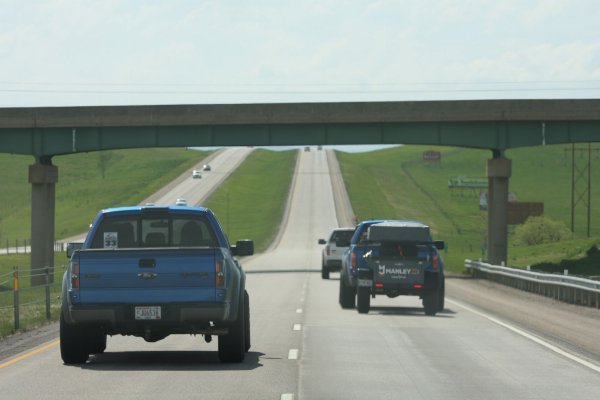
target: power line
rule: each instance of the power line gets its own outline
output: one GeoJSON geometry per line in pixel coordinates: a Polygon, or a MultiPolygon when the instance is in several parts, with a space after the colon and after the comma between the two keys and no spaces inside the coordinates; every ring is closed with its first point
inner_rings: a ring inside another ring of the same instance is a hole
{"type": "Polygon", "coordinates": [[[173,83],[127,82],[61,82],[39,81],[0,81],[0,85],[49,86],[105,86],[149,87],[163,87],[167,86],[176,87],[202,86],[207,87],[279,87],[283,86],[290,87],[332,87],[355,86],[353,87],[366,86],[376,87],[385,86],[413,86],[442,85],[446,86],[453,85],[470,85],[474,86],[489,85],[522,85],[555,84],[595,84],[600,83],[600,79],[592,80],[541,80],[519,81],[446,81],[394,82],[364,82],[360,83],[340,82],[328,82],[320,83],[316,82],[268,83],[254,83],[234,82],[230,83],[200,82],[173,83]]]}
{"type": "Polygon", "coordinates": [[[255,94],[255,95],[276,94],[369,94],[436,93],[471,93],[494,92],[541,92],[564,91],[600,91],[600,87],[554,87],[550,88],[486,88],[464,89],[401,89],[379,90],[287,90],[283,88],[280,90],[251,90],[247,91],[239,90],[145,90],[141,91],[131,90],[105,90],[49,89],[0,89],[0,93],[38,93],[61,94],[123,94],[138,95],[157,94],[180,95],[203,95],[207,94],[232,95],[255,94]]]}

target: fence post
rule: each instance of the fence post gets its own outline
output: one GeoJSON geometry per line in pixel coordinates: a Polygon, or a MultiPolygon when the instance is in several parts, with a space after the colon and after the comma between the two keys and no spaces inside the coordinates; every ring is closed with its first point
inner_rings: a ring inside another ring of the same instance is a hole
{"type": "Polygon", "coordinates": [[[19,328],[19,276],[18,267],[14,266],[13,269],[13,281],[14,303],[14,328],[16,332],[19,328]]]}
{"type": "Polygon", "coordinates": [[[45,267],[45,278],[46,282],[45,289],[46,311],[46,316],[47,320],[51,320],[50,296],[50,279],[49,275],[50,273],[50,269],[49,267],[45,267]]]}

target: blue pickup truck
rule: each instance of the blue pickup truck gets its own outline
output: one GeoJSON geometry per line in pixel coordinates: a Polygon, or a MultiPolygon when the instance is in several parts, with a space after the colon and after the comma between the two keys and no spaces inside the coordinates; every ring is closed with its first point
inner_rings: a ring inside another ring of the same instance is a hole
{"type": "Polygon", "coordinates": [[[369,220],[358,224],[343,256],[339,290],[339,302],[342,308],[357,308],[359,313],[368,313],[370,306],[370,299],[378,295],[385,295],[392,298],[401,295],[413,295],[421,297],[426,315],[433,315],[444,309],[445,281],[442,258],[438,251],[446,246],[443,241],[433,241],[428,226],[417,221],[395,220],[369,220]]]}
{"type": "Polygon", "coordinates": [[[213,335],[218,335],[218,352],[221,362],[242,362],[250,346],[249,296],[245,288],[245,274],[235,256],[253,255],[254,248],[252,240],[242,240],[231,246],[214,214],[208,209],[183,206],[160,207],[156,206],[108,208],[99,212],[91,225],[84,243],[70,244],[67,250],[70,262],[62,283],[62,305],[60,323],[60,344],[61,356],[65,364],[85,363],[91,354],[104,353],[108,335],[133,335],[153,343],[172,334],[201,334],[209,343],[213,335]]]}

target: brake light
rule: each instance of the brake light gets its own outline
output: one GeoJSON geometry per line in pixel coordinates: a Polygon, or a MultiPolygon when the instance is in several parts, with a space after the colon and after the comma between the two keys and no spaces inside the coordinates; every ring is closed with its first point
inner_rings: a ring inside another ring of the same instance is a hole
{"type": "Polygon", "coordinates": [[[222,260],[217,260],[215,263],[215,286],[219,288],[224,286],[224,278],[223,265],[222,260]]]}
{"type": "Polygon", "coordinates": [[[432,264],[433,270],[436,271],[438,270],[438,255],[433,255],[432,262],[433,260],[432,264]]]}
{"type": "Polygon", "coordinates": [[[74,288],[78,289],[80,286],[80,280],[79,275],[80,271],[79,267],[79,263],[80,262],[76,261],[75,262],[71,262],[71,284],[72,288],[74,288]]]}
{"type": "Polygon", "coordinates": [[[353,267],[357,267],[357,256],[355,252],[353,251],[351,254],[351,266],[353,267]]]}
{"type": "Polygon", "coordinates": [[[413,283],[413,288],[416,289],[422,289],[423,287],[423,285],[419,283],[415,283],[414,285],[413,283]]]}
{"type": "Polygon", "coordinates": [[[330,248],[328,244],[326,247],[326,253],[328,257],[330,254],[330,248]]]}
{"type": "Polygon", "coordinates": [[[374,287],[375,286],[377,288],[383,288],[384,286],[384,284],[382,283],[375,283],[374,287]]]}

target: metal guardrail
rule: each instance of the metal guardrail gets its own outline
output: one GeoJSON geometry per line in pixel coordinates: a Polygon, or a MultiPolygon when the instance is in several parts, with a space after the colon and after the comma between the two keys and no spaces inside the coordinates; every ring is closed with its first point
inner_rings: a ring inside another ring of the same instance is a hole
{"type": "Polygon", "coordinates": [[[600,308],[600,281],[564,275],[544,273],[493,265],[479,261],[465,259],[465,266],[475,278],[484,278],[490,280],[519,289],[553,298],[559,301],[569,302],[568,303],[600,308]]]}
{"type": "MultiPolygon", "coordinates": [[[[31,254],[31,240],[21,240],[23,241],[15,240],[14,242],[14,246],[7,240],[5,246],[0,247],[0,254],[31,254]]],[[[54,244],[54,252],[64,252],[66,248],[67,242],[57,241],[54,244]]]]}

